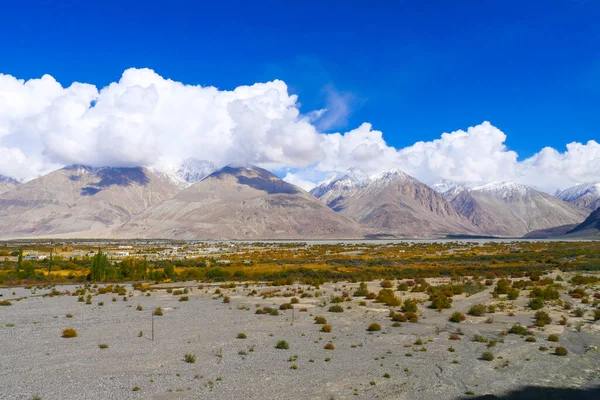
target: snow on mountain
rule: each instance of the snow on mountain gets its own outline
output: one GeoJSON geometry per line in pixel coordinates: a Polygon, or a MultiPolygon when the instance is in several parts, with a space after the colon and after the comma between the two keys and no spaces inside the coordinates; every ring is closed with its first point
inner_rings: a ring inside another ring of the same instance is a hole
{"type": "Polygon", "coordinates": [[[475,187],[469,190],[474,191],[486,192],[494,195],[495,197],[505,199],[512,197],[516,195],[523,196],[527,195],[533,189],[527,186],[520,184],[512,182],[502,181],[498,181],[475,187]]]}
{"type": "Polygon", "coordinates": [[[438,183],[433,185],[432,188],[437,192],[441,194],[446,198],[449,199],[453,198],[461,192],[465,190],[469,190],[473,185],[465,182],[460,182],[444,179],[438,183]]]}
{"type": "Polygon", "coordinates": [[[561,191],[554,196],[562,200],[593,211],[600,207],[600,182],[595,183],[579,184],[561,191]]]}
{"type": "Polygon", "coordinates": [[[162,170],[152,169],[155,174],[167,177],[174,183],[183,188],[187,187],[195,183],[200,181],[218,169],[212,162],[211,162],[194,158],[187,158],[179,166],[171,170],[166,171],[162,170]]]}
{"type": "Polygon", "coordinates": [[[496,236],[519,237],[533,231],[580,223],[585,217],[587,213],[580,208],[527,186],[511,182],[501,181],[478,186],[466,191],[461,192],[451,200],[452,206],[461,214],[469,219],[483,233],[496,236]]]}
{"type": "Polygon", "coordinates": [[[327,179],[321,182],[309,192],[314,196],[320,199],[328,205],[333,201],[338,198],[350,195],[353,191],[370,183],[371,179],[365,172],[357,168],[352,168],[344,173],[337,173],[333,174],[327,179]]]}
{"type": "Polygon", "coordinates": [[[193,158],[188,158],[182,162],[181,166],[177,171],[177,176],[184,181],[190,184],[200,181],[218,169],[214,164],[210,162],[205,160],[201,160],[193,158]]]}

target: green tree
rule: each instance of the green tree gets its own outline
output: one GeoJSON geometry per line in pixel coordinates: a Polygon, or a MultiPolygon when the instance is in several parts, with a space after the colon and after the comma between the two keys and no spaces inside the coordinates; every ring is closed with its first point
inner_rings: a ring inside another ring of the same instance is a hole
{"type": "Polygon", "coordinates": [[[93,257],[90,269],[90,279],[93,281],[105,281],[109,272],[109,263],[107,255],[100,250],[99,250],[97,254],[93,257]]]}

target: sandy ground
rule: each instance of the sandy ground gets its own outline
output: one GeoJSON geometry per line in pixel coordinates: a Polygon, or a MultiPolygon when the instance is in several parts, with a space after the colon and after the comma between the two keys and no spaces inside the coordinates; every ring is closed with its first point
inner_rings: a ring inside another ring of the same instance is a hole
{"type": "MultiPolygon", "coordinates": [[[[556,322],[565,312],[547,308],[555,322],[536,333],[537,343],[531,343],[516,335],[499,335],[516,322],[531,326],[533,312],[523,308],[527,300],[525,290],[515,304],[515,316],[508,316],[508,310],[480,317],[470,317],[459,325],[447,321],[453,311],[466,312],[473,303],[491,303],[491,289],[469,296],[455,296],[452,309],[439,313],[420,304],[421,320],[417,323],[403,323],[401,327],[393,327],[387,307],[369,300],[366,307],[358,304],[364,298],[355,298],[343,303],[344,313],[331,313],[323,303],[333,294],[340,295],[342,290],[353,291],[357,284],[326,284],[321,287],[322,297],[301,299],[294,310],[281,311],[279,316],[254,314],[258,306],[279,306],[290,298],[278,297],[265,299],[247,296],[251,290],[263,291],[274,289],[254,286],[220,290],[232,299],[229,304],[216,296],[214,285],[198,290],[198,283],[187,283],[191,290],[187,303],[163,289],[153,291],[150,296],[126,286],[131,295],[126,301],[114,294],[94,295],[91,306],[78,301],[76,296],[41,297],[50,290],[15,288],[1,288],[2,299],[25,298],[0,309],[0,399],[11,399],[128,399],[451,399],[469,397],[466,393],[499,395],[526,385],[576,388],[600,385],[600,351],[587,349],[592,345],[600,346],[600,325],[584,318],[581,333],[573,327],[563,327],[556,322]],[[505,341],[489,349],[482,343],[471,341],[475,333],[505,341]],[[321,325],[313,324],[316,315],[326,317],[333,329],[331,333],[320,332],[321,325]],[[164,309],[164,315],[154,317],[154,341],[151,340],[152,312],[158,305],[164,309]],[[565,358],[551,354],[555,345],[565,346],[570,352],[565,358]],[[62,329],[76,328],[79,336],[69,339],[61,338],[62,329]],[[497,358],[490,362],[478,359],[485,350],[491,350],[497,358]],[[380,332],[368,333],[365,328],[374,321],[383,325],[380,332]],[[449,340],[449,335],[460,327],[464,334],[459,341],[449,340]],[[289,342],[289,350],[279,350],[274,347],[280,339],[289,342]],[[559,344],[546,341],[549,332],[560,335],[559,344]],[[196,363],[185,363],[185,353],[196,354],[196,363]],[[330,341],[336,350],[325,350],[324,345],[330,341]],[[248,339],[236,339],[238,332],[244,332],[248,339]],[[550,351],[539,351],[540,346],[547,346],[550,351]],[[98,344],[107,344],[108,348],[100,349],[98,344]],[[491,315],[494,323],[484,322],[491,315]],[[423,345],[413,344],[420,337],[423,345]]],[[[74,291],[76,286],[59,286],[58,290],[74,291]]],[[[371,282],[369,290],[379,291],[378,282],[371,282]]],[[[409,294],[397,292],[403,299],[409,294]]]]}

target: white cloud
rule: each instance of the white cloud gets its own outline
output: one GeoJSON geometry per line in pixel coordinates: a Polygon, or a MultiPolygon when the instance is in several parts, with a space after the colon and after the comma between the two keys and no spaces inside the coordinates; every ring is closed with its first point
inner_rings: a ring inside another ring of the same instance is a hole
{"type": "Polygon", "coordinates": [[[316,186],[315,182],[311,181],[301,178],[298,174],[290,172],[288,172],[282,179],[287,182],[292,184],[298,186],[307,191],[309,191],[315,187],[316,186]]]}
{"type": "Polygon", "coordinates": [[[288,94],[287,84],[279,80],[240,87],[228,92],[212,87],[193,86],[163,78],[150,69],[127,69],[119,81],[99,89],[90,84],[75,83],[65,89],[49,75],[27,81],[0,74],[0,174],[27,180],[66,164],[129,166],[143,165],[170,170],[182,160],[191,157],[208,160],[218,165],[233,163],[256,163],[269,168],[288,172],[284,179],[308,189],[329,172],[341,172],[356,166],[372,174],[397,167],[429,184],[445,179],[477,183],[498,180],[510,180],[532,185],[549,192],[578,183],[600,180],[600,145],[595,141],[568,144],[564,153],[548,147],[528,159],[519,162],[516,153],[505,146],[506,134],[488,122],[462,130],[442,134],[438,139],[398,149],[387,144],[382,133],[367,123],[347,132],[326,134],[319,132],[344,120],[349,112],[347,96],[330,90],[326,109],[300,114],[297,96],[288,94]]]}

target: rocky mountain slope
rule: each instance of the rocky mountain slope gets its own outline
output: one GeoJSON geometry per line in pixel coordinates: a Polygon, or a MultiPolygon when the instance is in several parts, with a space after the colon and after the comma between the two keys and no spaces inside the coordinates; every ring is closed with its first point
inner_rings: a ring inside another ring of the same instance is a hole
{"type": "Polygon", "coordinates": [[[345,238],[363,237],[362,228],[354,222],[336,213],[305,191],[280,179],[268,171],[254,166],[241,167],[228,166],[212,174],[179,193],[172,199],[152,207],[114,231],[114,235],[119,237],[142,238],[211,239],[345,238]]]}
{"type": "Polygon", "coordinates": [[[0,176],[0,194],[8,191],[13,189],[19,185],[21,183],[16,180],[12,178],[1,175],[0,176]]]}
{"type": "Polygon", "coordinates": [[[451,200],[452,205],[458,212],[466,217],[484,234],[497,236],[520,237],[532,231],[545,229],[559,226],[579,223],[584,220],[587,215],[586,211],[547,194],[526,186],[509,182],[496,182],[462,191],[451,200]]]}
{"type": "Polygon", "coordinates": [[[358,189],[369,184],[371,180],[369,176],[363,171],[359,169],[353,168],[342,174],[335,174],[326,180],[320,183],[309,192],[314,196],[318,198],[335,211],[337,211],[336,206],[336,201],[341,201],[345,198],[352,196],[358,189]]]}
{"type": "Polygon", "coordinates": [[[600,206],[600,182],[596,183],[577,185],[566,189],[557,193],[555,197],[567,202],[571,203],[579,207],[585,208],[591,211],[597,210],[600,206]]]}
{"type": "Polygon", "coordinates": [[[0,195],[0,237],[34,237],[67,234],[73,237],[84,237],[95,236],[97,232],[122,224],[151,206],[174,196],[180,189],[166,177],[158,176],[144,168],[94,168],[83,166],[71,166],[53,172],[18,186],[12,190],[0,195]]]}
{"type": "Polygon", "coordinates": [[[600,238],[600,207],[594,211],[580,224],[567,233],[567,236],[575,237],[600,238]]]}
{"type": "Polygon", "coordinates": [[[331,190],[320,193],[313,191],[314,194],[320,194],[320,199],[326,199],[328,205],[338,212],[370,228],[373,233],[385,233],[398,236],[419,237],[438,236],[448,234],[478,234],[468,220],[457,213],[443,196],[421,182],[399,170],[394,170],[376,176],[344,190],[339,190],[334,184],[331,190]]]}

